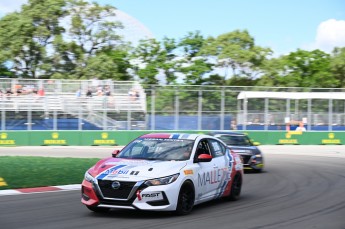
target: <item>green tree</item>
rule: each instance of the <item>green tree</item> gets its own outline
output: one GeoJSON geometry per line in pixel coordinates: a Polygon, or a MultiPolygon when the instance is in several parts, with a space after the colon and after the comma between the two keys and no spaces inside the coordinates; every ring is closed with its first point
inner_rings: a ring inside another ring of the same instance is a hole
{"type": "Polygon", "coordinates": [[[146,40],[140,40],[138,45],[133,51],[130,58],[130,64],[131,62],[134,77],[139,77],[140,82],[144,84],[159,84],[159,80],[157,76],[159,72],[158,61],[160,61],[161,51],[161,45],[157,40],[153,39],[148,39],[146,40]]]}
{"type": "Polygon", "coordinates": [[[12,72],[4,65],[0,65],[0,78],[4,78],[2,77],[9,78],[13,78],[14,76],[13,72],[12,72]]]}
{"type": "Polygon", "coordinates": [[[0,39],[0,56],[4,58],[2,63],[6,63],[17,76],[33,78],[68,78],[87,79],[91,77],[120,79],[129,78],[129,74],[125,78],[126,71],[118,72],[123,69],[114,63],[118,60],[114,55],[109,55],[110,52],[116,50],[128,50],[128,44],[124,43],[118,34],[118,30],[123,28],[122,24],[114,19],[115,15],[115,7],[107,6],[101,6],[96,3],[92,3],[82,0],[29,0],[27,4],[23,5],[20,12],[8,14],[0,20],[0,31],[3,35],[0,39]],[[94,67],[99,65],[99,71],[94,67]]]}
{"type": "Polygon", "coordinates": [[[342,88],[344,88],[345,86],[345,47],[339,48],[341,47],[338,47],[333,50],[331,60],[331,70],[333,75],[337,81],[338,82],[337,87],[342,88]]]}
{"type": "MultiPolygon", "coordinates": [[[[118,72],[119,69],[114,62],[117,58],[113,59],[107,54],[112,50],[119,50],[122,45],[124,49],[126,45],[118,34],[118,30],[123,28],[122,24],[114,19],[116,8],[108,5],[102,6],[96,3],[91,4],[82,0],[69,0],[67,5],[69,15],[66,19],[70,19],[70,25],[65,34],[67,38],[67,42],[60,39],[60,42],[56,42],[55,45],[56,50],[59,50],[52,59],[60,59],[59,64],[59,68],[66,66],[73,66],[74,71],[72,73],[72,78],[85,79],[95,78],[103,79],[107,78],[120,79],[118,72]],[[61,65],[61,63],[65,63],[67,65],[61,65]]],[[[63,71],[68,69],[62,69],[63,71]]]]}
{"type": "Polygon", "coordinates": [[[199,54],[203,46],[205,41],[204,37],[200,33],[200,31],[193,32],[189,32],[186,36],[182,38],[178,44],[178,49],[182,50],[180,55],[183,57],[179,63],[179,68],[176,69],[184,76],[183,84],[192,85],[198,85],[207,84],[210,79],[206,77],[212,72],[214,64],[208,59],[207,55],[201,57],[199,54]]]}
{"type": "Polygon", "coordinates": [[[219,72],[223,71],[224,82],[226,80],[229,85],[245,85],[252,84],[251,82],[259,77],[262,71],[261,68],[263,63],[272,52],[269,48],[265,48],[255,45],[254,39],[247,30],[241,31],[236,29],[235,31],[223,34],[216,38],[210,37],[207,39],[201,50],[200,54],[208,57],[212,56],[216,61],[219,72]]]}
{"type": "Polygon", "coordinates": [[[0,20],[0,31],[2,35],[0,38],[1,56],[5,57],[5,61],[10,64],[10,68],[17,76],[33,78],[39,77],[37,73],[41,70],[41,66],[45,64],[47,55],[47,49],[53,40],[55,35],[61,34],[64,30],[59,24],[59,19],[67,13],[62,9],[65,5],[65,0],[48,0],[44,1],[40,0],[29,0],[28,4],[22,6],[21,12],[9,14],[0,20]]]}
{"type": "Polygon", "coordinates": [[[304,87],[325,88],[336,87],[338,83],[334,76],[331,74],[330,55],[320,50],[307,51],[298,49],[297,51],[289,53],[289,54],[266,62],[264,75],[259,79],[258,85],[288,87],[304,87]]]}

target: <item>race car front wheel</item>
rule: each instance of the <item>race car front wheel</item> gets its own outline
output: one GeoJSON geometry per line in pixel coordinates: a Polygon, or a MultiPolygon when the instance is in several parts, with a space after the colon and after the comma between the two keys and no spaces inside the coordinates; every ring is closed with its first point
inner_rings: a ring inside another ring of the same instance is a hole
{"type": "Polygon", "coordinates": [[[103,208],[99,207],[89,206],[86,205],[86,207],[90,210],[94,212],[100,213],[107,212],[111,209],[107,208],[103,208]]]}
{"type": "Polygon", "coordinates": [[[185,215],[189,214],[192,210],[194,205],[194,199],[195,197],[193,184],[189,181],[186,181],[182,186],[179,193],[176,211],[177,216],[178,215],[185,215]]]}

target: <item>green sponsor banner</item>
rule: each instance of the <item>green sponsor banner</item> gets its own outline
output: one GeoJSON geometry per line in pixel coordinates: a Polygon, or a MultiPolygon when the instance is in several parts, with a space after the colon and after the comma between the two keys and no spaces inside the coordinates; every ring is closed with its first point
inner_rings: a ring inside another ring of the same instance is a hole
{"type": "Polygon", "coordinates": [[[311,132],[289,131],[247,131],[243,133],[245,133],[255,142],[265,145],[341,145],[345,143],[345,132],[311,132]]]}
{"type": "MultiPolygon", "coordinates": [[[[56,145],[77,146],[122,146],[127,144],[139,136],[144,134],[153,132],[157,133],[161,132],[172,133],[186,133],[205,134],[209,131],[4,131],[0,133],[0,146],[52,146],[56,145]]],[[[314,132],[284,131],[238,131],[246,134],[255,142],[261,145],[341,145],[345,143],[345,132],[314,132]]]]}
{"type": "Polygon", "coordinates": [[[6,131],[2,132],[1,130],[0,135],[0,146],[17,146],[30,145],[29,136],[29,132],[25,131],[21,132],[20,131],[14,132],[10,131],[6,131]]]}
{"type": "Polygon", "coordinates": [[[100,146],[105,145],[103,146],[112,145],[125,145],[130,142],[130,141],[143,134],[144,134],[144,131],[88,131],[84,131],[80,133],[81,137],[81,141],[80,145],[87,146],[100,146]]]}
{"type": "Polygon", "coordinates": [[[72,131],[33,131],[29,133],[30,137],[30,145],[41,146],[51,146],[58,145],[63,146],[76,145],[80,145],[80,135],[78,132],[72,131]]]}

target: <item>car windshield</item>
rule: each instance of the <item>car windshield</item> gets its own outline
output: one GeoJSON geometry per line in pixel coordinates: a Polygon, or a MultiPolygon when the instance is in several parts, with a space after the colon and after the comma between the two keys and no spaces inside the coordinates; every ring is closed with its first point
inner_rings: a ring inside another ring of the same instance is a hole
{"type": "Polygon", "coordinates": [[[117,156],[119,158],[137,159],[156,160],[187,160],[190,158],[192,147],[194,143],[192,140],[176,139],[152,138],[141,138],[132,142],[123,149],[121,151],[117,156]]]}
{"type": "Polygon", "coordinates": [[[250,141],[246,136],[240,135],[216,135],[216,137],[217,137],[223,141],[228,145],[237,146],[250,146],[252,145],[250,141]]]}

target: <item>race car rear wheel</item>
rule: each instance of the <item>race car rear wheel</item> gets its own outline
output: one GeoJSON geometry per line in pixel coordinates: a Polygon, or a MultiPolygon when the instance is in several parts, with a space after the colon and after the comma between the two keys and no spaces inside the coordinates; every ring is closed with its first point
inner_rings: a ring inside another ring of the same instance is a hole
{"type": "Polygon", "coordinates": [[[228,197],[229,200],[235,201],[239,199],[240,197],[241,190],[242,186],[242,177],[240,173],[237,173],[234,177],[231,187],[231,192],[229,196],[228,197]]]}
{"type": "Polygon", "coordinates": [[[193,209],[195,196],[193,184],[189,181],[186,181],[182,186],[179,193],[176,211],[177,216],[178,215],[185,215],[189,214],[192,210],[193,209]]]}
{"type": "Polygon", "coordinates": [[[103,208],[99,207],[89,206],[86,205],[86,207],[90,210],[94,212],[100,213],[107,212],[111,209],[107,208],[103,208]]]}

